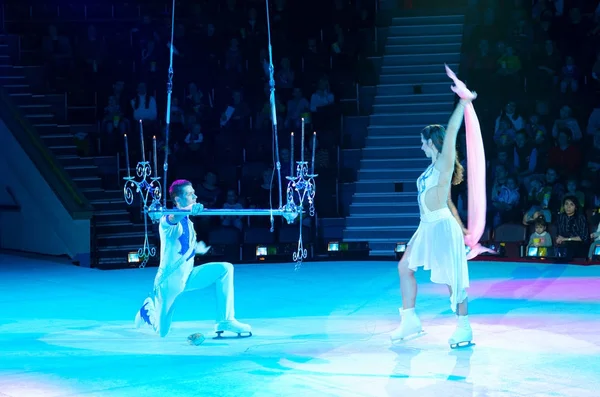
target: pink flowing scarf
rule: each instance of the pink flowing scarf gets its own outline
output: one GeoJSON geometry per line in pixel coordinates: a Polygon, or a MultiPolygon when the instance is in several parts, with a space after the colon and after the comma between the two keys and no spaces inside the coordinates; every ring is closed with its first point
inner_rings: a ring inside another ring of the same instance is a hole
{"type": "MultiPolygon", "coordinates": [[[[486,219],[486,163],[483,142],[478,118],[473,105],[470,101],[465,107],[464,116],[466,135],[467,161],[468,203],[468,228],[469,234],[464,237],[465,245],[469,247],[471,251],[466,255],[468,260],[472,259],[485,252],[493,253],[494,251],[481,245],[479,241],[484,232],[486,219]]],[[[446,65],[446,71],[448,76],[453,80],[455,85],[450,88],[462,99],[473,99],[474,95],[471,91],[469,91],[464,83],[458,79],[454,72],[446,65]]]]}

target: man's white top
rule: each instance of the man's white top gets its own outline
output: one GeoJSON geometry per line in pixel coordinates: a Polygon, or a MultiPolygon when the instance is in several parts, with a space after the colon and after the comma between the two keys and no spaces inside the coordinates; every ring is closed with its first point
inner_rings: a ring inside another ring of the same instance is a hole
{"type": "Polygon", "coordinates": [[[161,243],[160,262],[159,269],[156,276],[155,284],[177,277],[184,283],[193,269],[195,253],[197,242],[194,226],[189,217],[185,217],[178,224],[173,224],[169,221],[167,216],[163,216],[160,221],[159,231],[161,243]]]}

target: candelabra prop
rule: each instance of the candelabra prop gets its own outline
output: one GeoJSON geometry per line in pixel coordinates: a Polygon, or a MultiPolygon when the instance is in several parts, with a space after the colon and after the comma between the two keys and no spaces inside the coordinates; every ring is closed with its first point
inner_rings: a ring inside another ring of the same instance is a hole
{"type": "MultiPolygon", "coordinates": [[[[295,269],[299,268],[303,260],[307,258],[308,253],[303,244],[302,226],[305,215],[314,216],[315,212],[314,206],[316,191],[315,179],[318,175],[314,173],[314,167],[316,132],[313,136],[312,162],[304,161],[304,150],[301,151],[301,161],[296,161],[295,174],[287,177],[287,201],[278,209],[205,209],[194,216],[280,216],[286,220],[289,225],[297,221],[299,225],[299,236],[297,250],[291,255],[296,264],[295,269]]],[[[173,215],[192,215],[190,211],[166,208],[161,200],[163,197],[160,179],[157,175],[156,138],[153,136],[153,155],[152,162],[154,166],[142,156],[142,161],[137,163],[135,170],[135,175],[131,176],[129,164],[129,151],[127,135],[124,135],[125,155],[127,163],[127,175],[124,179],[124,197],[127,204],[132,205],[137,192],[144,215],[144,244],[137,252],[141,260],[140,268],[145,267],[149,259],[156,255],[156,248],[149,245],[148,228],[148,218],[154,223],[158,223],[162,216],[173,215]]],[[[140,120],[140,129],[143,137],[143,126],[140,120]]],[[[304,131],[304,121],[301,129],[304,131]]],[[[291,151],[293,154],[293,142],[291,151]]]]}
{"type": "Polygon", "coordinates": [[[140,199],[140,204],[144,213],[144,242],[142,247],[138,249],[138,256],[141,261],[140,268],[144,268],[150,258],[156,255],[156,248],[149,245],[148,230],[148,219],[146,215],[148,211],[148,203],[160,202],[161,198],[161,186],[157,172],[157,162],[156,137],[153,137],[153,153],[154,167],[150,166],[150,161],[146,161],[144,151],[143,128],[142,122],[140,119],[141,150],[142,148],[142,161],[137,163],[135,169],[135,173],[132,177],[129,162],[129,154],[128,139],[126,133],[124,136],[126,161],[127,163],[127,175],[124,179],[124,197],[125,201],[128,205],[132,205],[137,192],[140,199]],[[154,176],[151,175],[154,170],[154,176]]]}

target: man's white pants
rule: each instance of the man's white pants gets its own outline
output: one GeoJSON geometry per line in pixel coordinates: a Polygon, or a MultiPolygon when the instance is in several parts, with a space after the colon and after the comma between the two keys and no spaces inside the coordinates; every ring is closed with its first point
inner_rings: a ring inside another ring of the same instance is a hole
{"type": "Polygon", "coordinates": [[[234,271],[232,263],[222,262],[210,262],[194,268],[187,279],[183,279],[174,274],[170,276],[164,281],[155,286],[155,296],[154,300],[156,319],[156,330],[162,338],[167,335],[171,325],[175,302],[178,296],[184,292],[207,288],[214,284],[216,300],[216,323],[234,319],[234,294],[233,277],[234,271]]]}

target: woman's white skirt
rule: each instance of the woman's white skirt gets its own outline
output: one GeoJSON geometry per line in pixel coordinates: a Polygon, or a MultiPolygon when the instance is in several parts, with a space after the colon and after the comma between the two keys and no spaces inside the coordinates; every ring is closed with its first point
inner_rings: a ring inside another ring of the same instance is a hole
{"type": "Polygon", "coordinates": [[[408,267],[415,272],[420,267],[431,271],[431,282],[449,285],[452,289],[450,300],[451,309],[455,312],[457,308],[457,304],[463,302],[467,296],[466,290],[469,286],[469,279],[465,245],[462,229],[448,208],[444,208],[421,215],[421,221],[417,230],[409,242],[406,254],[402,259],[408,261],[408,267]]]}

